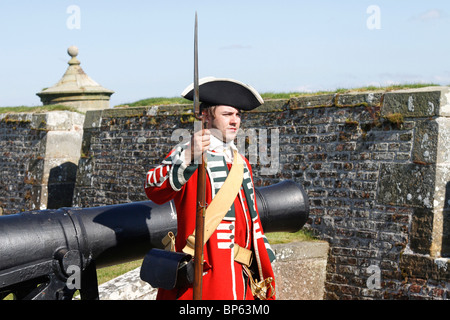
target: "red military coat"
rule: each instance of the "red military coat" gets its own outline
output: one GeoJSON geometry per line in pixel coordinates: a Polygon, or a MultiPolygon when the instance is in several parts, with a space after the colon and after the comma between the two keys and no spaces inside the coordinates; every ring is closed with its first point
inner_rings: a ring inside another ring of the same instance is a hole
{"type": "MultiPolygon", "coordinates": [[[[206,300],[230,300],[253,299],[248,280],[244,275],[242,265],[234,260],[234,245],[237,244],[242,247],[253,251],[253,259],[256,263],[258,269],[253,277],[260,281],[269,277],[274,278],[271,262],[275,260],[275,256],[264,234],[256,205],[251,167],[247,159],[243,157],[245,161],[243,185],[231,208],[204,247],[204,273],[202,283],[202,298],[206,300]]],[[[183,162],[185,145],[181,145],[172,151],[161,164],[147,173],[145,184],[145,191],[149,199],[158,204],[173,200],[177,213],[177,220],[178,226],[176,238],[175,249],[180,252],[185,247],[187,237],[194,232],[197,195],[197,164],[186,166],[183,162]]],[[[207,151],[207,172],[206,199],[208,204],[224,182],[232,163],[226,163],[224,153],[207,151]]],[[[193,287],[188,288],[168,290],[159,289],[157,299],[193,299],[193,287]]],[[[274,294],[271,299],[276,299],[274,294]]]]}

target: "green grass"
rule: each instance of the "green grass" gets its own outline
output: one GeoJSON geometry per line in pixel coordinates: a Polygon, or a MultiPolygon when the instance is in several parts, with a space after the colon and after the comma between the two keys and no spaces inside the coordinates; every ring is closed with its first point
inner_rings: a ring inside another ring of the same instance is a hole
{"type": "Polygon", "coordinates": [[[361,92],[370,91],[391,91],[405,89],[411,89],[427,87],[432,86],[439,86],[438,84],[430,83],[413,83],[409,84],[404,84],[385,86],[369,86],[354,88],[339,88],[335,90],[331,91],[302,92],[294,92],[280,93],[270,92],[262,93],[261,96],[265,99],[287,99],[300,96],[304,96],[319,95],[341,93],[361,92]]]}
{"type": "Polygon", "coordinates": [[[386,86],[367,86],[358,88],[350,89],[338,89],[337,88],[336,93],[356,92],[371,91],[392,91],[406,89],[414,89],[427,87],[434,86],[440,86],[439,84],[431,83],[410,83],[408,84],[402,84],[386,86]]]}
{"type": "Polygon", "coordinates": [[[100,269],[97,270],[97,277],[98,283],[99,285],[117,277],[127,272],[135,269],[141,266],[142,262],[142,258],[141,260],[134,261],[121,264],[108,267],[100,269]]]}
{"type": "MultiPolygon", "coordinates": [[[[360,92],[367,91],[390,91],[404,89],[408,89],[421,88],[431,86],[439,86],[438,84],[430,83],[413,83],[409,84],[403,84],[387,86],[368,86],[356,88],[339,88],[333,91],[300,92],[269,92],[261,93],[262,98],[266,100],[273,99],[289,99],[294,97],[340,93],[360,92]]],[[[185,104],[190,104],[193,102],[181,97],[157,97],[135,101],[137,102],[127,103],[115,106],[115,108],[121,108],[134,107],[158,105],[185,104]]]]}
{"type": "MultiPolygon", "coordinates": [[[[391,91],[395,90],[421,88],[431,86],[439,86],[438,84],[430,83],[412,83],[408,84],[403,84],[387,86],[368,86],[356,88],[339,88],[333,91],[300,92],[266,92],[261,94],[264,100],[277,99],[289,99],[294,97],[340,93],[344,93],[370,91],[391,91]]],[[[159,105],[188,104],[191,104],[192,102],[181,97],[155,97],[139,100],[134,102],[117,105],[114,108],[120,108],[137,107],[159,105]]],[[[37,112],[44,113],[42,112],[57,111],[72,111],[76,112],[75,108],[62,105],[49,105],[45,106],[37,106],[33,107],[27,106],[22,106],[0,107],[0,114],[4,113],[37,112]]]]}
{"type": "Polygon", "coordinates": [[[313,235],[312,231],[306,230],[307,229],[302,229],[298,231],[293,233],[285,232],[278,232],[266,233],[265,235],[267,238],[270,244],[280,244],[293,242],[298,241],[315,241],[318,239],[313,235]]]}
{"type": "Polygon", "coordinates": [[[37,106],[33,107],[25,106],[1,107],[0,108],[0,114],[5,113],[41,113],[53,111],[68,111],[77,112],[76,108],[63,105],[48,105],[44,106],[37,106]]]}
{"type": "Polygon", "coordinates": [[[193,103],[189,100],[185,99],[181,97],[156,97],[154,98],[150,98],[136,101],[136,102],[131,103],[127,103],[115,106],[115,108],[138,107],[143,106],[162,105],[183,104],[189,104],[193,103]]]}

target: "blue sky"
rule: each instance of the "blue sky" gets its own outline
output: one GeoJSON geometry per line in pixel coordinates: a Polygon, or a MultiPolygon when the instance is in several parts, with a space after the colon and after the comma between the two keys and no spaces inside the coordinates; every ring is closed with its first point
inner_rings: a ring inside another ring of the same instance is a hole
{"type": "Polygon", "coordinates": [[[252,85],[260,92],[278,92],[332,90],[337,88],[400,83],[431,82],[443,85],[450,85],[450,1],[360,0],[318,0],[314,1],[272,0],[207,1],[193,0],[146,1],[68,0],[0,0],[0,106],[42,105],[36,93],[55,84],[65,72],[69,58],[67,48],[72,45],[78,46],[81,66],[88,75],[103,86],[116,92],[111,97],[111,106],[151,97],[166,96],[178,96],[193,79],[193,33],[195,10],[199,19],[199,65],[200,77],[210,76],[234,78],[252,85]],[[78,9],[79,16],[69,9],[74,6],[78,9]]]}

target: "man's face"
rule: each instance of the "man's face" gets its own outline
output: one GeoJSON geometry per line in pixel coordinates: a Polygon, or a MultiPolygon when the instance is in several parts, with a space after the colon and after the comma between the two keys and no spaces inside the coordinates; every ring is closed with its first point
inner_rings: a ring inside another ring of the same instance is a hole
{"type": "Polygon", "coordinates": [[[228,142],[234,140],[237,134],[240,127],[241,118],[241,114],[239,110],[235,108],[230,106],[220,105],[215,108],[215,117],[213,118],[207,114],[206,120],[208,121],[208,129],[215,129],[220,132],[216,133],[213,130],[210,132],[218,138],[223,140],[224,142],[228,142]],[[221,134],[221,136],[216,136],[221,134]]]}

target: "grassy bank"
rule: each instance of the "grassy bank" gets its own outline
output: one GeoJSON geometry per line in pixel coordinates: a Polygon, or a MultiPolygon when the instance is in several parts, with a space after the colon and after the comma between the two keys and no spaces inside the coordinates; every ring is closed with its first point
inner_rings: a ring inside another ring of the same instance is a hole
{"type": "MultiPolygon", "coordinates": [[[[430,83],[414,83],[410,84],[402,84],[387,86],[368,86],[356,88],[341,88],[331,91],[301,92],[293,91],[295,92],[266,92],[261,94],[264,100],[275,99],[289,99],[294,97],[340,93],[360,92],[369,91],[380,91],[387,92],[396,90],[421,88],[431,86],[439,86],[438,84],[430,83]]],[[[181,97],[155,97],[134,101],[136,102],[124,103],[113,107],[117,108],[140,107],[144,106],[161,105],[184,104],[191,104],[192,102],[181,97]]],[[[75,111],[77,110],[75,108],[62,105],[49,105],[45,106],[22,106],[0,107],[0,114],[5,113],[36,112],[45,112],[62,110],[75,111]]]]}
{"type": "Polygon", "coordinates": [[[20,106],[4,107],[0,107],[0,114],[5,113],[43,113],[53,111],[67,111],[78,112],[76,108],[63,105],[47,105],[45,106],[36,106],[32,107],[28,106],[20,106]]]}
{"type": "MultiPolygon", "coordinates": [[[[294,97],[303,96],[319,95],[328,94],[357,92],[374,91],[381,91],[386,92],[404,89],[412,89],[433,86],[439,86],[438,84],[430,83],[414,83],[410,84],[403,84],[387,86],[368,86],[356,88],[339,88],[333,91],[300,92],[269,92],[261,93],[262,98],[266,100],[271,99],[289,99],[294,97]]],[[[186,99],[179,97],[157,97],[153,98],[144,99],[129,103],[125,103],[114,107],[118,108],[137,107],[157,105],[186,104],[191,104],[192,102],[186,99]]]]}

